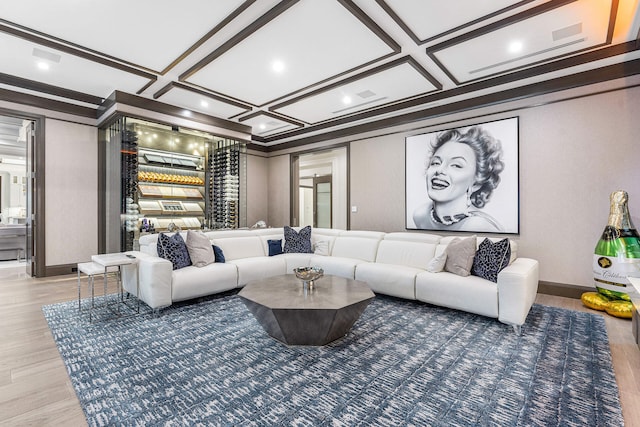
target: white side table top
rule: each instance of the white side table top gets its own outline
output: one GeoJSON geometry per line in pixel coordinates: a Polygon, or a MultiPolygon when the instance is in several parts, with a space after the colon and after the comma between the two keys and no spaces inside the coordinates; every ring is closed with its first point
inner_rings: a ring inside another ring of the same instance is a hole
{"type": "Polygon", "coordinates": [[[105,267],[123,265],[133,264],[137,263],[137,259],[133,256],[128,256],[124,253],[112,253],[106,254],[92,255],[92,261],[97,263],[105,267]]]}
{"type": "Polygon", "coordinates": [[[640,277],[634,277],[628,276],[630,277],[627,277],[629,281],[635,290],[636,295],[634,296],[639,297],[640,295],[640,277]]]}

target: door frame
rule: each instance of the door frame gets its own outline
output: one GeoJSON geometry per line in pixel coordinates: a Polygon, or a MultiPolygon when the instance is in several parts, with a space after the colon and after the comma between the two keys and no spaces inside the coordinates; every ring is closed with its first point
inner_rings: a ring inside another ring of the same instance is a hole
{"type": "Polygon", "coordinates": [[[328,175],[317,177],[313,177],[313,227],[317,229],[318,207],[318,199],[317,195],[318,191],[317,184],[328,183],[330,191],[329,192],[330,196],[329,201],[329,221],[330,225],[329,228],[332,228],[333,224],[333,203],[332,199],[333,191],[333,181],[332,176],[328,175]]]}
{"type": "Polygon", "coordinates": [[[25,256],[28,263],[31,259],[31,275],[35,277],[46,277],[46,261],[45,250],[46,246],[45,233],[45,138],[45,116],[26,112],[2,108],[0,106],[0,115],[4,115],[32,121],[34,125],[34,132],[35,136],[32,146],[27,148],[25,155],[27,162],[27,175],[28,183],[27,200],[27,205],[33,213],[27,212],[30,217],[27,221],[27,250],[25,256]]]}
{"type": "MultiPolygon", "coordinates": [[[[299,226],[299,157],[304,155],[315,154],[340,148],[346,148],[346,228],[348,231],[351,227],[351,219],[350,210],[351,200],[350,193],[351,185],[350,162],[350,142],[329,145],[318,148],[292,153],[289,155],[290,159],[290,223],[292,227],[299,226]]],[[[332,226],[333,224],[333,214],[332,216],[332,226]]]]}

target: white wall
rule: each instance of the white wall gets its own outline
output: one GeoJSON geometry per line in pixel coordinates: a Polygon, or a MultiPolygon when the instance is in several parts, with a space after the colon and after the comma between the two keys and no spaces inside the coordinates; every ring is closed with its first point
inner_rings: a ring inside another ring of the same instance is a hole
{"type": "MultiPolygon", "coordinates": [[[[350,139],[351,205],[358,207],[358,213],[351,213],[351,229],[405,231],[405,204],[404,145],[406,136],[515,116],[519,116],[520,206],[520,235],[510,235],[519,242],[519,255],[539,259],[541,281],[592,286],[592,252],[607,222],[610,192],[620,189],[629,192],[631,217],[636,225],[640,225],[640,86],[561,101],[552,99],[520,101],[409,124],[410,129],[381,136],[360,135],[350,139]]],[[[273,163],[269,172],[272,182],[288,182],[288,168],[273,163]]],[[[288,212],[288,193],[277,186],[269,186],[270,197],[278,197],[281,210],[288,212]]],[[[327,145],[345,141],[328,141],[327,145]]]]}
{"type": "Polygon", "coordinates": [[[97,253],[97,214],[98,193],[97,174],[97,127],[47,118],[45,125],[45,191],[46,265],[51,266],[75,263],[90,260],[90,256],[97,253]]]}

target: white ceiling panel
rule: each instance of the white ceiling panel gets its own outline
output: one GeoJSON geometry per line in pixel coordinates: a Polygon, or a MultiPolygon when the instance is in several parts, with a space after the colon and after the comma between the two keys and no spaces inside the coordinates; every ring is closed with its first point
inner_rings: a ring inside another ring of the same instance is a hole
{"type": "Polygon", "coordinates": [[[280,107],[274,107],[274,111],[305,122],[314,123],[335,118],[378,106],[398,101],[410,97],[430,92],[438,89],[410,64],[406,62],[380,72],[310,96],[304,97],[293,103],[280,107]]]}
{"type": "Polygon", "coordinates": [[[4,57],[12,59],[8,61],[3,61],[2,68],[3,73],[20,77],[71,90],[104,98],[108,97],[114,90],[119,90],[134,93],[151,80],[147,78],[60,51],[39,45],[23,39],[10,36],[0,33],[0,51],[4,57]],[[45,67],[49,69],[40,68],[45,67]]]}
{"type": "Polygon", "coordinates": [[[600,0],[596,1],[577,1],[544,13],[462,42],[431,53],[458,82],[466,82],[525,66],[541,61],[573,53],[582,49],[595,47],[606,43],[609,26],[609,13],[611,9],[611,0],[600,0]]]}
{"type": "Polygon", "coordinates": [[[468,0],[446,1],[419,1],[397,0],[384,0],[382,3],[386,3],[415,36],[419,40],[424,41],[453,29],[464,25],[512,6],[528,3],[532,1],[512,0],[496,0],[488,1],[468,0]]]}
{"type": "Polygon", "coordinates": [[[195,111],[221,118],[227,119],[249,111],[251,107],[241,107],[232,103],[224,102],[219,99],[189,90],[177,87],[170,90],[159,98],[159,101],[184,108],[188,110],[195,111]]]}
{"type": "Polygon", "coordinates": [[[68,0],[45,1],[39,0],[4,1],[0,13],[3,19],[75,44],[157,71],[162,70],[199,40],[234,10],[242,4],[244,0],[211,1],[207,0],[190,0],[186,3],[169,0],[118,0],[102,1],[68,0]]]}
{"type": "Polygon", "coordinates": [[[548,92],[640,75],[640,46],[637,41],[640,24],[640,0],[460,0],[447,2],[411,0],[192,0],[183,3],[167,0],[104,1],[82,0],[5,0],[0,8],[0,90],[7,102],[41,105],[53,111],[95,118],[101,98],[120,98],[123,114],[136,109],[161,112],[181,123],[191,111],[199,119],[224,124],[228,129],[253,127],[253,143],[265,146],[318,141],[383,124],[391,126],[416,114],[454,114],[458,110],[531,97],[532,89],[548,92]],[[520,52],[508,52],[511,41],[521,43],[520,52]],[[37,69],[38,61],[48,64],[49,70],[37,69]],[[279,60],[282,68],[278,73],[271,67],[279,60]]]}
{"type": "Polygon", "coordinates": [[[258,106],[263,104],[384,56],[394,50],[337,1],[300,1],[258,30],[190,77],[186,81],[258,106]],[[283,69],[279,72],[272,69],[276,60],[282,64],[283,69]]]}
{"type": "Polygon", "coordinates": [[[251,126],[253,130],[251,133],[265,137],[270,135],[295,129],[301,126],[276,117],[267,113],[257,113],[246,119],[241,119],[241,122],[246,125],[251,126]]]}

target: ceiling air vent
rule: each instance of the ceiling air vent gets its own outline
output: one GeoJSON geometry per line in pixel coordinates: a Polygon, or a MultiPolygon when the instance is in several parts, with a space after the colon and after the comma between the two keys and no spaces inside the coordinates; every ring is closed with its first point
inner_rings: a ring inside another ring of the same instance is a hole
{"type": "Polygon", "coordinates": [[[582,23],[578,23],[573,25],[553,31],[552,34],[553,41],[557,41],[566,38],[582,33],[582,23]]]}
{"type": "Polygon", "coordinates": [[[372,91],[370,90],[366,90],[356,94],[359,97],[364,99],[369,98],[375,95],[376,94],[372,91]]]}

